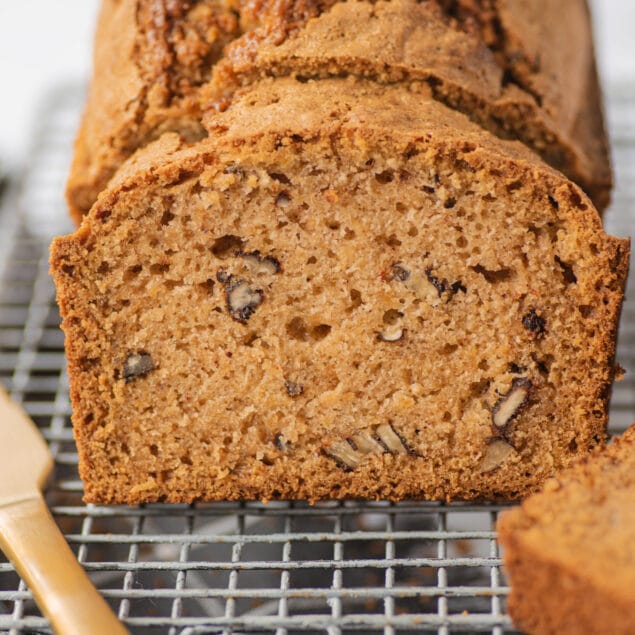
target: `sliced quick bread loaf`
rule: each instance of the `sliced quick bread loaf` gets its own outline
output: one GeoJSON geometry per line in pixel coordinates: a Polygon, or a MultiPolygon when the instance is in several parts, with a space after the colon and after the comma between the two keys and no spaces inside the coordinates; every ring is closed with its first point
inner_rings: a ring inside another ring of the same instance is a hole
{"type": "Polygon", "coordinates": [[[166,135],[121,169],[75,234],[53,242],[52,263],[66,338],[75,431],[87,501],[125,502],[292,498],[518,498],[535,490],[550,476],[604,441],[617,326],[628,259],[628,242],[605,235],[595,209],[580,189],[517,142],[502,141],[431,97],[427,83],[393,87],[347,77],[312,81],[282,78],[262,80],[236,97],[228,110],[209,121],[209,139],[185,147],[177,135],[166,135]]]}

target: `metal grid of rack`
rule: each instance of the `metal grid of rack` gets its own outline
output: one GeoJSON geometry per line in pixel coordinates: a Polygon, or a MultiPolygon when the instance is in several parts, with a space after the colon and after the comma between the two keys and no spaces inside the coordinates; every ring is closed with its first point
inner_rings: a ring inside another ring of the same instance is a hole
{"type": "MultiPolygon", "coordinates": [[[[331,635],[350,633],[491,633],[495,635],[514,632],[505,610],[506,587],[494,527],[501,506],[468,504],[331,502],[313,506],[294,502],[100,507],[81,503],[82,487],[77,475],[77,456],[72,436],[62,335],[47,264],[49,236],[69,229],[61,194],[82,92],[71,87],[52,96],[46,103],[35,138],[30,168],[20,188],[10,188],[0,212],[0,380],[33,417],[51,447],[57,465],[46,496],[59,525],[99,589],[133,633],[217,633],[227,635],[246,633],[324,633],[331,635]]],[[[618,187],[605,223],[612,234],[630,235],[635,214],[635,87],[618,87],[609,94],[609,111],[618,187]]],[[[31,595],[10,564],[0,559],[0,631],[14,633],[50,632],[31,595]]],[[[635,301],[628,300],[624,308],[618,360],[628,373],[614,390],[610,424],[613,431],[625,429],[635,417],[635,301]]],[[[631,276],[628,298],[633,298],[635,280],[631,276]]]]}

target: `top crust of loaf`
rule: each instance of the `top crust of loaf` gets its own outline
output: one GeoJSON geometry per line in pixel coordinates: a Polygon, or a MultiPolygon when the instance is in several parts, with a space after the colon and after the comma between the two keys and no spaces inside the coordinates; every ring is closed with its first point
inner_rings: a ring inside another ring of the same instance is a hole
{"type": "MultiPolygon", "coordinates": [[[[416,82],[407,87],[393,85],[378,89],[374,82],[350,77],[343,80],[332,79],[310,80],[287,78],[265,78],[238,94],[231,107],[207,120],[210,137],[196,144],[186,144],[178,134],[167,134],[134,155],[116,174],[102,196],[113,196],[126,183],[142,183],[164,166],[176,166],[187,157],[201,156],[208,153],[221,154],[220,148],[230,148],[267,135],[283,138],[295,134],[307,139],[337,136],[347,129],[361,130],[365,125],[392,141],[399,140],[405,147],[414,141],[492,155],[512,169],[517,165],[548,175],[577,192],[577,188],[520,142],[503,140],[485,131],[463,114],[447,107],[432,98],[430,87],[424,82],[416,82]],[[329,113],[325,111],[325,103],[330,105],[329,113]]],[[[582,215],[601,231],[601,220],[592,213],[582,215]]],[[[586,196],[579,202],[582,211],[594,209],[586,196]]]]}
{"type": "Polygon", "coordinates": [[[584,188],[600,210],[607,205],[611,181],[588,16],[584,0],[522,2],[502,1],[459,2],[447,1],[415,3],[411,0],[375,3],[322,0],[222,4],[217,0],[168,3],[163,0],[104,0],[96,37],[94,77],[78,138],[67,193],[72,214],[78,222],[122,162],[137,150],[167,131],[177,131],[188,143],[208,134],[200,119],[211,108],[226,108],[236,90],[264,75],[304,74],[318,77],[347,74],[360,75],[382,82],[428,81],[436,99],[462,111],[499,136],[521,139],[584,188]],[[344,32],[334,27],[347,23],[344,32]]]}
{"type": "Polygon", "coordinates": [[[471,3],[452,3],[445,7],[412,1],[375,3],[353,2],[338,3],[282,42],[263,40],[257,48],[242,46],[241,38],[232,43],[214,73],[210,83],[202,88],[203,101],[224,103],[238,86],[245,86],[263,75],[314,77],[352,75],[389,83],[429,82],[434,98],[460,111],[496,135],[521,140],[584,188],[601,210],[606,205],[611,176],[597,88],[587,13],[583,2],[566,2],[558,5],[559,21],[549,21],[551,2],[502,4],[487,8],[471,3]],[[576,50],[585,52],[574,60],[569,49],[549,47],[562,37],[562,20],[575,25],[576,50]]]}

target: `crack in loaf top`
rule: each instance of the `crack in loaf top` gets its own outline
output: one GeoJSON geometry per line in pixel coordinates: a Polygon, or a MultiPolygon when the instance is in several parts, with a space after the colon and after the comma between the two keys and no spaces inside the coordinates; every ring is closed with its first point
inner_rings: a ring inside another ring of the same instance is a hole
{"type": "Polygon", "coordinates": [[[611,179],[597,87],[588,18],[583,0],[521,2],[517,0],[393,0],[336,2],[332,0],[104,0],[96,39],[94,76],[68,184],[68,197],[74,217],[79,221],[119,166],[137,149],[168,131],[176,131],[189,143],[207,136],[202,114],[230,108],[234,95],[263,76],[297,75],[318,79],[330,76],[356,75],[382,83],[428,82],[436,99],[464,113],[485,128],[501,137],[519,139],[581,185],[601,209],[607,202],[611,179]]]}
{"type": "Polygon", "coordinates": [[[137,3],[136,11],[137,39],[135,50],[135,61],[148,84],[161,83],[165,88],[169,100],[193,94],[198,87],[210,80],[215,64],[224,57],[224,46],[239,38],[244,49],[250,50],[252,41],[266,41],[279,44],[294,31],[332,5],[335,0],[281,0],[226,0],[142,0],[137,3]]]}

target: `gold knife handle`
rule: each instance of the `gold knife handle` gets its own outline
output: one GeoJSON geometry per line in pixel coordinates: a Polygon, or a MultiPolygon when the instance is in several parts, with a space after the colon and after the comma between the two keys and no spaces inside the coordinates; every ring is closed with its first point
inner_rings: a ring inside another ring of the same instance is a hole
{"type": "Polygon", "coordinates": [[[31,590],[39,607],[49,620],[55,632],[61,635],[125,635],[129,633],[96,589],[75,557],[51,515],[41,495],[34,493],[33,497],[0,507],[0,546],[31,590]]]}

